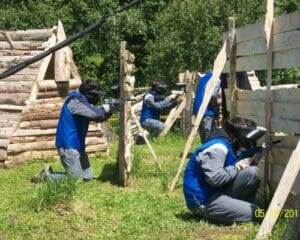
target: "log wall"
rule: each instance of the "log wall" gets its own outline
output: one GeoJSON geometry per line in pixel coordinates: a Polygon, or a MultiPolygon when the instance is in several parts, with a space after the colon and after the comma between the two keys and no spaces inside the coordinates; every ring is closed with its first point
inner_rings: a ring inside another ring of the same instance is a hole
{"type": "MultiPolygon", "coordinates": [[[[4,167],[9,164],[17,164],[32,159],[52,157],[58,157],[55,145],[55,137],[56,129],[61,107],[67,94],[80,86],[81,80],[72,57],[72,52],[70,47],[62,48],[63,56],[58,59],[63,62],[64,70],[64,78],[54,79],[47,79],[48,76],[55,76],[55,63],[52,54],[20,71],[13,75],[1,80],[0,85],[0,166],[4,167]]],[[[1,31],[0,36],[0,70],[1,72],[55,45],[57,41],[57,27],[50,29],[18,31],[5,32],[1,31]]],[[[89,129],[86,140],[86,151],[91,154],[98,152],[108,155],[108,144],[107,139],[104,133],[102,124],[91,123],[89,129]]],[[[62,24],[60,22],[60,34],[64,35],[62,24]]]]}

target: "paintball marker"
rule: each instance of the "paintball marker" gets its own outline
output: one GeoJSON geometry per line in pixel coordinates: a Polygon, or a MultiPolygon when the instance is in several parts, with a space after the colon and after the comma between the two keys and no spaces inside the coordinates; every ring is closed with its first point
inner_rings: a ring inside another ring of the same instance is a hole
{"type": "MultiPolygon", "coordinates": [[[[265,155],[266,144],[264,143],[260,146],[256,146],[256,142],[255,145],[254,145],[247,149],[242,151],[238,151],[237,154],[237,161],[247,158],[253,158],[252,161],[251,165],[257,165],[261,157],[265,155]],[[254,156],[255,155],[257,156],[254,156]]],[[[275,140],[270,143],[273,145],[281,142],[281,140],[275,140]]]]}
{"type": "MultiPolygon", "coordinates": [[[[104,99],[104,104],[108,104],[109,105],[112,112],[120,111],[119,110],[119,103],[120,103],[119,99],[115,98],[108,98],[104,99]]],[[[119,95],[119,85],[117,84],[114,85],[109,88],[113,91],[114,95],[119,95]]]]}

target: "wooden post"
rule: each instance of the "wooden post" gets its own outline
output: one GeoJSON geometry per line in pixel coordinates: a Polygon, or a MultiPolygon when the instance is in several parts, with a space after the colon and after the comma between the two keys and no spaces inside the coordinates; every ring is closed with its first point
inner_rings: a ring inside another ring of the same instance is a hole
{"type": "MultiPolygon", "coordinates": [[[[272,107],[272,94],[271,90],[272,80],[273,54],[272,56],[273,44],[272,30],[273,22],[273,0],[268,0],[267,3],[267,11],[265,23],[265,28],[267,44],[267,85],[266,94],[265,109],[266,115],[265,124],[267,131],[265,135],[265,142],[270,144],[271,140],[271,129],[272,107]]],[[[264,171],[264,183],[265,187],[268,187],[268,185],[270,178],[270,148],[267,148],[266,151],[264,171]]]]}
{"type": "Polygon", "coordinates": [[[185,95],[186,103],[185,107],[182,113],[182,115],[181,128],[184,136],[188,136],[191,130],[192,120],[192,103],[193,99],[192,86],[191,81],[192,81],[190,72],[187,70],[185,74],[184,78],[186,85],[186,91],[185,95]]]}
{"type": "Polygon", "coordinates": [[[134,88],[134,84],[135,80],[134,76],[131,76],[132,71],[129,71],[129,69],[133,69],[134,66],[132,64],[134,60],[134,55],[129,52],[126,48],[126,42],[122,40],[120,51],[120,113],[120,135],[118,156],[119,172],[119,178],[121,186],[128,186],[128,179],[131,168],[132,160],[131,147],[133,144],[133,136],[131,132],[131,111],[130,107],[131,103],[129,100],[132,96],[132,91],[134,88]]]}
{"type": "Polygon", "coordinates": [[[230,103],[231,101],[230,107],[230,116],[231,118],[235,116],[237,111],[236,89],[237,88],[236,83],[236,35],[235,22],[235,18],[233,17],[229,17],[228,27],[229,29],[229,42],[228,46],[229,56],[229,64],[230,68],[229,75],[229,89],[230,103]]]}
{"type": "MultiPolygon", "coordinates": [[[[58,82],[62,82],[67,81],[65,73],[66,57],[66,52],[67,48],[63,48],[55,52],[55,81],[58,82]]],[[[57,34],[57,43],[59,43],[66,39],[66,37],[63,26],[61,21],[59,19],[58,23],[57,34]]]]}
{"type": "Polygon", "coordinates": [[[195,123],[190,134],[186,143],[182,158],[177,172],[175,178],[171,181],[170,191],[173,191],[175,187],[183,167],[187,156],[191,145],[197,132],[198,128],[211,97],[216,86],[219,76],[220,76],[226,62],[226,57],[227,59],[226,52],[226,42],[224,42],[223,46],[216,59],[214,63],[214,65],[213,74],[211,79],[207,84],[205,91],[204,97],[199,109],[195,123]]]}
{"type": "Polygon", "coordinates": [[[128,185],[128,181],[127,162],[125,158],[126,144],[126,128],[128,116],[128,113],[127,108],[128,108],[127,104],[125,100],[126,99],[125,84],[125,79],[124,66],[125,62],[124,57],[125,54],[126,42],[124,41],[121,42],[120,55],[120,123],[120,133],[119,142],[118,155],[119,175],[119,179],[120,183],[123,187],[128,185]]]}
{"type": "MultiPolygon", "coordinates": [[[[296,148],[293,152],[289,161],[285,169],[281,179],[275,192],[272,200],[265,217],[263,221],[257,234],[256,239],[261,239],[266,238],[268,234],[272,231],[273,227],[275,224],[277,219],[280,215],[285,202],[299,172],[300,166],[300,141],[298,141],[296,148]]],[[[296,208],[295,211],[299,211],[296,208]]]]}

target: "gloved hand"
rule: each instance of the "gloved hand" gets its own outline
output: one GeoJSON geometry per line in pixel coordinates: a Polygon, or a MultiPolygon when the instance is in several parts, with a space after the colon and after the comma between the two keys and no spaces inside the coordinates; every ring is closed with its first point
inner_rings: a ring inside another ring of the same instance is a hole
{"type": "Polygon", "coordinates": [[[104,116],[105,120],[109,118],[110,116],[111,118],[112,113],[112,109],[110,105],[111,104],[103,104],[102,107],[103,108],[105,112],[104,116]]]}
{"type": "Polygon", "coordinates": [[[252,159],[250,158],[245,158],[241,160],[237,162],[236,161],[235,167],[240,171],[247,167],[251,165],[252,159]]]}
{"type": "Polygon", "coordinates": [[[102,107],[104,109],[105,113],[111,112],[111,108],[110,104],[103,104],[102,107]]]}
{"type": "Polygon", "coordinates": [[[174,100],[171,100],[170,108],[173,108],[177,106],[178,105],[178,101],[174,100]]]}
{"type": "Polygon", "coordinates": [[[257,153],[255,153],[251,158],[251,165],[255,166],[258,165],[259,160],[262,158],[263,154],[264,153],[259,152],[257,153]]]}

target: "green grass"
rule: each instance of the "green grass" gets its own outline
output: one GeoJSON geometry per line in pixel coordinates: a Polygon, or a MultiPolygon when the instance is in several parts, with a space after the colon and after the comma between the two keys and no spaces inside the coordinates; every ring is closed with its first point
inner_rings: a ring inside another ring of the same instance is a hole
{"type": "MultiPolygon", "coordinates": [[[[97,179],[89,182],[65,181],[60,186],[56,183],[34,184],[30,182],[30,178],[46,164],[50,164],[56,172],[62,170],[60,162],[50,159],[32,161],[24,164],[0,171],[0,183],[1,187],[0,204],[0,239],[149,239],[254,239],[258,226],[250,223],[233,226],[214,225],[193,216],[186,208],[182,192],[182,182],[179,182],[174,192],[168,193],[168,185],[171,179],[176,173],[185,142],[181,136],[170,135],[163,139],[153,142],[153,146],[162,163],[163,171],[159,171],[146,146],[134,146],[133,151],[134,155],[132,172],[129,179],[130,187],[122,188],[117,185],[116,152],[117,144],[113,143],[111,147],[111,154],[110,158],[95,157],[90,160],[97,179]]],[[[196,140],[191,150],[198,144],[196,140]]]]}

